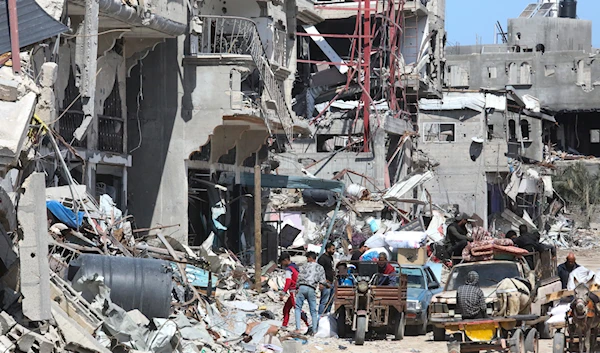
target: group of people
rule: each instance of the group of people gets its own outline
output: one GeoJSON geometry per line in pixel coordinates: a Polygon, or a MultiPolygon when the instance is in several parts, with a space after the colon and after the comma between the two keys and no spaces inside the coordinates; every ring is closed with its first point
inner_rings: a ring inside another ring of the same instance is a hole
{"type": "MultiPolygon", "coordinates": [[[[467,224],[473,222],[464,212],[455,217],[455,221],[447,227],[445,241],[445,247],[448,254],[455,257],[462,256],[462,252],[469,242],[473,242],[473,238],[468,234],[467,224]]],[[[514,245],[532,252],[542,252],[547,250],[551,250],[554,257],[556,254],[556,250],[554,246],[540,243],[541,236],[538,231],[529,232],[527,225],[521,225],[519,228],[519,234],[511,230],[506,233],[505,238],[512,240],[514,245]]]]}
{"type": "MultiPolygon", "coordinates": [[[[333,255],[335,254],[335,247],[334,243],[327,243],[323,254],[317,258],[317,254],[313,252],[306,253],[307,263],[299,267],[291,261],[289,253],[285,252],[280,255],[279,262],[281,267],[285,269],[285,284],[281,296],[283,300],[287,297],[283,310],[283,328],[287,328],[290,320],[290,312],[294,307],[296,330],[299,334],[302,320],[308,327],[308,331],[304,334],[310,335],[317,332],[319,317],[330,312],[333,304],[334,289],[336,284],[335,279],[336,278],[333,255]],[[307,315],[302,311],[305,300],[308,304],[312,322],[309,326],[307,315]],[[321,294],[319,303],[317,308],[317,288],[321,294]]],[[[337,268],[338,274],[337,285],[346,286],[354,285],[352,277],[347,275],[349,268],[345,262],[339,262],[337,268]]],[[[385,275],[390,275],[396,270],[389,264],[386,253],[380,253],[378,259],[380,263],[378,267],[378,272],[385,275]]],[[[361,257],[368,249],[363,241],[351,254],[351,261],[359,261],[361,257]]]]}

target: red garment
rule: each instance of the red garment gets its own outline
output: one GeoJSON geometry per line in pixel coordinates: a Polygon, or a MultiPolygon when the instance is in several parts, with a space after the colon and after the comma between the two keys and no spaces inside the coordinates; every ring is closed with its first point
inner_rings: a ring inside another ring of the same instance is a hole
{"type": "Polygon", "coordinates": [[[286,327],[288,325],[290,317],[290,312],[295,306],[295,301],[294,294],[290,292],[290,296],[286,302],[283,308],[283,319],[282,326],[286,327]]]}
{"type": "Polygon", "coordinates": [[[395,271],[394,267],[390,264],[388,262],[381,273],[385,275],[389,275],[395,273],[395,271]]]}
{"type": "Polygon", "coordinates": [[[295,290],[296,288],[299,271],[296,264],[295,263],[291,263],[286,269],[285,278],[286,279],[285,284],[283,290],[284,293],[286,293],[290,290],[295,290]]]}

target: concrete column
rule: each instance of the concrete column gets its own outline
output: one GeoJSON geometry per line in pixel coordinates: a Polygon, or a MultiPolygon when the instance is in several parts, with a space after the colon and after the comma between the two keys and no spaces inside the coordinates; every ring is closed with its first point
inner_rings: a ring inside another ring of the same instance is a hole
{"type": "Polygon", "coordinates": [[[33,321],[51,320],[50,282],[48,260],[48,236],[46,210],[45,177],[44,173],[34,173],[25,180],[22,187],[23,191],[19,201],[17,215],[23,234],[23,239],[20,243],[20,266],[21,290],[23,297],[23,312],[26,317],[33,321]]]}

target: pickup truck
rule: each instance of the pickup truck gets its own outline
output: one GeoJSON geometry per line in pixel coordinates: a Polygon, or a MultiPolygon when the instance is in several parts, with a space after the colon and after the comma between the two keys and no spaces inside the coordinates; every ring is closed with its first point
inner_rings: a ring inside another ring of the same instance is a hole
{"type": "Polygon", "coordinates": [[[407,297],[406,320],[407,328],[412,328],[417,335],[422,335],[427,333],[428,321],[428,308],[432,297],[436,294],[442,291],[440,284],[433,270],[427,265],[402,265],[401,269],[401,273],[407,276],[407,297]]]}
{"type": "MultiPolygon", "coordinates": [[[[498,309],[498,300],[495,292],[497,284],[505,278],[523,278],[528,280],[535,289],[536,296],[531,305],[531,314],[542,316],[546,315],[554,303],[546,300],[546,295],[561,290],[561,281],[556,274],[556,259],[547,254],[532,253],[526,256],[534,257],[535,270],[531,270],[525,257],[518,257],[512,260],[495,260],[463,263],[453,266],[443,291],[432,298],[429,308],[430,323],[434,326],[433,331],[435,341],[445,340],[446,334],[443,324],[461,317],[456,312],[456,291],[459,286],[463,285],[468,273],[475,270],[479,275],[479,284],[486,298],[487,314],[492,317],[498,309]]],[[[550,338],[551,334],[543,319],[537,328],[541,338],[550,338]]]]}

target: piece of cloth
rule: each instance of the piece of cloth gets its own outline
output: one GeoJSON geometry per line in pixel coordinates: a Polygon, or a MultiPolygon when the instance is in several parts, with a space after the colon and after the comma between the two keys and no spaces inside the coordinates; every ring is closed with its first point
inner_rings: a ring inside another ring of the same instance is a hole
{"type": "Polygon", "coordinates": [[[361,250],[357,249],[352,252],[351,261],[359,261],[361,256],[362,256],[363,252],[361,250]]]}
{"type": "Polygon", "coordinates": [[[323,268],[325,272],[326,280],[331,283],[333,283],[335,275],[334,265],[334,261],[332,256],[327,253],[324,253],[319,257],[318,262],[323,268]]]}
{"type": "Polygon", "coordinates": [[[316,292],[314,288],[304,285],[300,285],[297,294],[295,306],[295,313],[296,329],[300,331],[301,325],[302,309],[305,299],[308,303],[309,309],[311,316],[312,324],[312,328],[313,332],[318,332],[318,323],[319,319],[317,311],[316,292]]]}
{"type": "Polygon", "coordinates": [[[561,281],[562,287],[562,289],[566,289],[569,280],[569,276],[571,272],[575,269],[579,267],[579,266],[576,262],[572,269],[569,269],[568,264],[566,261],[565,262],[559,265],[557,269],[558,275],[561,281]]]}
{"type": "Polygon", "coordinates": [[[326,280],[324,268],[316,262],[308,262],[300,267],[298,278],[298,286],[307,285],[317,290],[319,284],[326,284],[326,280]]]}
{"type": "Polygon", "coordinates": [[[73,229],[77,229],[82,224],[85,214],[84,212],[77,212],[77,215],[70,209],[66,207],[59,202],[55,200],[47,200],[46,203],[47,209],[62,223],[73,229]]]}
{"type": "Polygon", "coordinates": [[[465,281],[465,285],[460,286],[457,291],[456,300],[457,304],[457,308],[463,319],[472,319],[477,318],[481,315],[485,315],[486,309],[485,298],[483,292],[479,286],[479,276],[474,272],[470,272],[467,276],[467,280],[465,281]]]}
{"type": "Polygon", "coordinates": [[[330,312],[332,305],[333,301],[332,299],[334,288],[333,286],[329,287],[326,287],[321,290],[321,294],[318,313],[320,317],[321,316],[330,312]]]}

